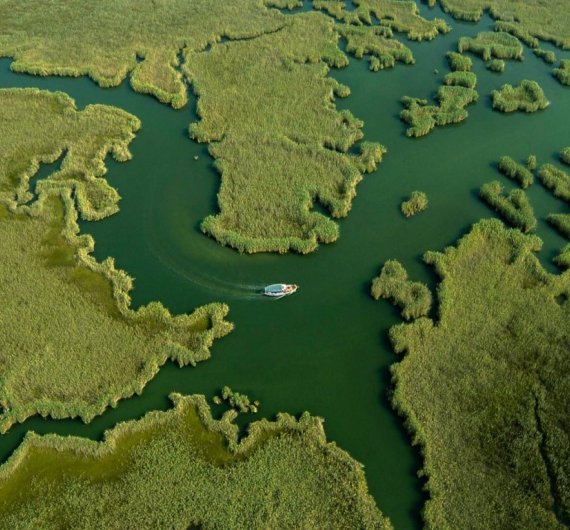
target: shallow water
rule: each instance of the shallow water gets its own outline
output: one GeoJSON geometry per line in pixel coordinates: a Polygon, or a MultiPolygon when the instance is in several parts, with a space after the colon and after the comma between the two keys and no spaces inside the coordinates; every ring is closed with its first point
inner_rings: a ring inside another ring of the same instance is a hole
{"type": "MultiPolygon", "coordinates": [[[[449,70],[444,53],[455,49],[460,35],[472,35],[492,25],[488,18],[478,25],[459,23],[448,18],[454,31],[429,43],[408,43],[416,56],[416,66],[397,65],[395,69],[371,74],[365,61],[352,60],[349,67],[331,72],[334,77],[352,88],[351,96],[338,102],[338,108],[346,108],[365,121],[365,139],[383,142],[389,151],[378,171],[363,180],[348,218],[340,222],[341,236],[336,244],[322,246],[311,256],[243,255],[221,246],[199,233],[199,222],[216,209],[216,193],[220,182],[206,148],[188,139],[187,126],[195,117],[191,107],[176,112],[147,96],[133,93],[126,84],[114,89],[101,89],[88,79],[40,78],[10,73],[8,60],[0,60],[0,87],[29,86],[68,92],[80,107],[93,102],[116,105],[138,116],[144,126],[131,145],[133,160],[124,164],[108,161],[108,179],[121,193],[121,213],[97,223],[81,223],[82,230],[95,236],[97,259],[114,256],[117,264],[135,278],[134,307],[158,299],[176,314],[215,300],[229,303],[236,330],[213,346],[211,359],[193,369],[167,364],[139,397],[125,400],[87,426],[72,420],[58,421],[33,418],[0,437],[0,457],[7,458],[27,430],[96,437],[119,421],[139,417],[151,409],[167,409],[169,392],[203,393],[209,398],[225,384],[261,402],[260,415],[271,416],[281,410],[297,414],[305,410],[325,418],[326,435],[364,464],[369,486],[379,505],[399,530],[420,526],[421,482],[415,475],[422,462],[388,403],[389,366],[397,360],[386,338],[388,327],[399,321],[398,314],[387,302],[374,302],[368,294],[370,282],[386,259],[399,258],[414,278],[435,285],[435,275],[421,261],[422,252],[451,245],[478,219],[494,215],[477,197],[480,185],[498,178],[508,189],[513,185],[494,169],[500,156],[507,154],[521,161],[533,152],[541,162],[555,161],[558,149],[570,144],[570,106],[567,102],[570,91],[551,77],[551,68],[526,50],[524,63],[509,62],[504,74],[489,73],[480,60],[474,57],[474,71],[478,74],[480,102],[468,108],[470,116],[463,124],[437,129],[425,138],[412,140],[405,137],[405,126],[399,119],[402,95],[431,98],[449,70]],[[538,81],[552,104],[544,113],[504,115],[491,110],[490,92],[504,83],[517,83],[526,78],[538,81]],[[430,202],[428,211],[406,221],[398,209],[401,202],[414,188],[427,192],[430,202]],[[257,294],[263,285],[280,280],[301,285],[297,295],[273,302],[257,294]]],[[[546,243],[539,257],[552,271],[551,259],[566,242],[543,221],[548,213],[567,209],[537,183],[528,192],[539,221],[538,233],[546,243]]],[[[421,9],[426,17],[445,16],[438,10],[421,9]]]]}

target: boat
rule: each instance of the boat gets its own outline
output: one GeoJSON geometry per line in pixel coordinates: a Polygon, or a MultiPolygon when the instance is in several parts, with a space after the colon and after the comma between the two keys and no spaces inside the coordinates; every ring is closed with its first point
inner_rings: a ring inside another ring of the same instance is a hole
{"type": "Polygon", "coordinates": [[[272,284],[265,287],[264,291],[264,295],[275,298],[280,298],[297,292],[298,286],[294,284],[284,284],[280,283],[278,284],[272,284]]]}

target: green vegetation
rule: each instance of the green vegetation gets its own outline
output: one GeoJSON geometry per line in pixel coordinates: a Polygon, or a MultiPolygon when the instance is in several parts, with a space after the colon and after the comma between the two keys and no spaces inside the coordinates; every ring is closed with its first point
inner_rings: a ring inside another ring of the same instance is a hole
{"type": "Polygon", "coordinates": [[[536,227],[537,221],[534,215],[533,209],[524,191],[520,189],[514,189],[505,196],[502,185],[497,181],[493,181],[482,186],[480,190],[480,196],[486,202],[512,225],[519,228],[526,233],[533,231],[536,227]]]}
{"type": "Polygon", "coordinates": [[[500,90],[495,90],[492,92],[493,108],[502,112],[507,112],[522,111],[530,113],[545,109],[549,104],[540,85],[534,81],[524,80],[517,87],[507,84],[503,85],[500,90]]]}
{"type": "Polygon", "coordinates": [[[564,85],[570,86],[570,60],[565,59],[560,62],[560,67],[553,70],[554,76],[564,85]]]}
{"type": "Polygon", "coordinates": [[[229,386],[224,386],[220,396],[216,396],[213,398],[213,402],[218,405],[225,402],[233,409],[242,413],[249,413],[247,412],[258,413],[259,401],[251,401],[247,395],[234,392],[229,386]]]}
{"type": "Polygon", "coordinates": [[[528,167],[518,163],[508,156],[501,157],[498,166],[499,171],[506,176],[518,182],[524,190],[534,183],[534,177],[531,171],[536,168],[536,158],[531,155],[528,160],[528,167]]]}
{"type": "Polygon", "coordinates": [[[410,126],[406,132],[407,136],[412,137],[418,137],[426,135],[436,126],[442,126],[454,123],[459,123],[463,121],[469,116],[464,107],[478,100],[478,93],[473,89],[460,86],[441,86],[436,97],[440,105],[428,105],[427,101],[422,99],[407,97],[402,98],[402,102],[405,108],[400,114],[400,118],[410,126]]]}
{"type": "Polygon", "coordinates": [[[547,221],[562,234],[566,237],[570,239],[570,214],[551,214],[547,216],[547,221]]]}
{"type": "Polygon", "coordinates": [[[570,243],[561,250],[560,254],[553,259],[554,263],[563,270],[570,269],[570,243]]]}
{"type": "Polygon", "coordinates": [[[365,12],[361,13],[365,20],[361,20],[360,10],[349,11],[345,9],[345,0],[313,0],[312,5],[313,9],[317,10],[321,10],[333,17],[348,24],[360,25],[365,21],[367,17],[365,12]]]}
{"type": "Polygon", "coordinates": [[[382,268],[380,275],[372,281],[371,294],[375,300],[382,298],[391,299],[394,304],[402,309],[402,316],[407,320],[426,316],[429,312],[432,301],[432,296],[430,291],[427,286],[419,282],[413,282],[408,279],[408,275],[404,267],[397,260],[387,260],[382,268]]]}
{"type": "Polygon", "coordinates": [[[447,52],[447,57],[449,62],[450,68],[454,71],[459,71],[466,72],[471,71],[473,63],[471,58],[467,56],[460,53],[450,51],[452,52],[447,52]]]}
{"type": "Polygon", "coordinates": [[[457,86],[461,86],[472,89],[476,88],[477,80],[477,76],[473,72],[463,71],[455,71],[447,74],[444,78],[444,82],[446,85],[457,86]]]}
{"type": "Polygon", "coordinates": [[[459,41],[458,49],[460,53],[471,52],[480,56],[485,61],[489,61],[493,58],[508,60],[514,59],[519,60],[523,60],[523,47],[517,38],[507,33],[501,32],[479,32],[475,38],[467,37],[461,37],[459,41]]]}
{"type": "Polygon", "coordinates": [[[563,163],[567,165],[570,165],[570,146],[565,148],[560,152],[560,158],[563,163]]]}
{"type": "Polygon", "coordinates": [[[362,466],[335,445],[326,442],[322,421],[306,413],[298,420],[286,414],[280,414],[276,421],[261,420],[250,425],[248,435],[239,442],[234,410],[227,412],[220,421],[213,420],[204,397],[172,395],[175,407],[167,412],[150,412],[142,420],[123,423],[106,433],[104,442],[55,435],[39,436],[31,432],[16,452],[0,469],[0,511],[3,525],[14,530],[33,527],[45,529],[76,528],[186,528],[198,526],[215,529],[316,528],[354,528],[391,529],[390,523],[378,510],[367,490],[362,466]]]}
{"type": "Polygon", "coordinates": [[[529,155],[528,159],[527,160],[527,166],[528,170],[533,171],[536,169],[537,165],[537,159],[536,155],[529,155]]]}
{"type": "Polygon", "coordinates": [[[369,27],[344,24],[339,24],[335,28],[341,36],[346,39],[346,52],[351,54],[360,59],[365,55],[369,56],[369,60],[370,70],[375,71],[395,66],[396,60],[405,64],[414,64],[414,58],[410,49],[398,41],[390,37],[391,33],[391,29],[381,26],[377,26],[369,27]]]}
{"type": "Polygon", "coordinates": [[[546,187],[551,190],[555,196],[565,201],[570,203],[570,176],[562,170],[550,164],[545,164],[540,167],[538,174],[539,178],[544,185],[546,187]]]}
{"type": "Polygon", "coordinates": [[[379,144],[362,143],[360,156],[349,154],[349,150],[362,136],[362,123],[346,111],[338,112],[334,106],[334,94],[346,95],[348,89],[327,76],[328,69],[323,61],[333,65],[346,65],[346,57],[337,47],[338,36],[332,19],[320,13],[312,12],[288,17],[288,25],[277,32],[254,39],[224,43],[204,53],[189,53],[183,66],[198,98],[198,113],[202,120],[190,126],[190,135],[200,142],[208,142],[222,180],[218,198],[220,213],[203,220],[202,230],[223,243],[244,252],[285,251],[309,252],[315,249],[319,241],[332,243],[338,236],[338,225],[322,214],[309,211],[316,201],[327,207],[334,217],[346,216],[363,173],[373,171],[385,151],[379,144]]]}
{"type": "MultiPolygon", "coordinates": [[[[563,49],[570,49],[570,15],[566,0],[526,0],[522,1],[502,0],[438,0],[443,9],[455,18],[472,21],[480,21],[484,11],[489,10],[491,16],[500,21],[499,27],[516,35],[523,36],[525,41],[532,47],[537,47],[539,43],[531,37],[542,40],[552,42],[563,49]]],[[[434,6],[437,0],[427,0],[430,5],[434,6]]]]}
{"type": "Polygon", "coordinates": [[[500,59],[493,59],[486,63],[486,68],[489,70],[493,72],[500,73],[504,72],[506,65],[505,61],[500,59]]]}
{"type": "Polygon", "coordinates": [[[570,307],[570,272],[554,275],[545,272],[534,254],[542,244],[537,237],[524,235],[518,230],[506,229],[499,220],[485,220],[476,224],[457,246],[440,253],[428,252],[423,259],[433,265],[441,280],[438,289],[438,321],[420,318],[409,324],[400,324],[389,331],[395,352],[406,353],[402,361],[393,367],[394,405],[405,418],[415,443],[421,446],[429,496],[423,513],[427,528],[520,528],[563,529],[570,518],[570,359],[568,355],[570,307]]]}
{"type": "Polygon", "coordinates": [[[556,61],[556,54],[552,51],[545,50],[540,48],[535,48],[534,50],[533,48],[533,53],[538,57],[542,59],[545,63],[550,64],[554,64],[556,61]]]}
{"type": "Polygon", "coordinates": [[[418,191],[413,191],[409,199],[401,203],[401,210],[403,214],[407,217],[411,217],[427,209],[428,205],[428,200],[427,196],[424,192],[418,191]]]}
{"type": "Polygon", "coordinates": [[[115,108],[92,104],[79,112],[68,95],[29,89],[0,90],[0,238],[2,246],[0,297],[2,301],[2,316],[0,320],[2,380],[0,387],[0,431],[35,414],[57,418],[79,416],[86,422],[120,399],[138,393],[169,358],[184,366],[208,359],[213,340],[228,333],[232,326],[224,320],[227,307],[218,303],[200,308],[191,315],[172,316],[161,304],[152,303],[135,311],[130,308],[131,278],[123,271],[116,269],[111,258],[99,263],[91,255],[95,244],[91,236],[78,234],[77,218],[98,219],[116,212],[119,195],[103,177],[106,171],[104,160],[109,153],[122,162],[129,159],[128,145],[141,124],[134,116],[115,108]],[[30,190],[30,178],[38,171],[40,163],[50,163],[62,157],[61,167],[30,190]]]}

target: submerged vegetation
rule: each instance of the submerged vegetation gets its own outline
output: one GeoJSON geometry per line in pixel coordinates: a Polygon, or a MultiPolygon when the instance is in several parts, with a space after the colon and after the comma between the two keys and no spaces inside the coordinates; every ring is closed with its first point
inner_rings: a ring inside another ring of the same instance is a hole
{"type": "Polygon", "coordinates": [[[516,88],[509,84],[503,85],[500,90],[496,90],[492,92],[493,108],[505,112],[523,111],[529,113],[544,109],[550,104],[539,84],[534,81],[524,80],[516,88]]]}
{"type": "Polygon", "coordinates": [[[231,421],[234,416],[230,411],[219,421],[213,420],[204,397],[172,395],[175,407],[167,412],[151,412],[141,420],[122,423],[107,433],[103,443],[72,437],[28,435],[18,450],[0,469],[0,512],[4,526],[15,530],[23,528],[115,528],[120,520],[120,528],[186,528],[198,526],[215,529],[316,528],[350,528],[391,529],[389,521],[382,516],[368,492],[362,467],[346,453],[326,440],[321,420],[305,413],[299,420],[281,413],[275,421],[260,420],[250,425],[248,435],[238,441],[238,427],[231,421]]]}
{"type": "Polygon", "coordinates": [[[535,217],[533,209],[524,191],[520,189],[514,189],[505,195],[503,188],[498,180],[485,184],[480,188],[480,197],[512,225],[519,228],[526,233],[533,231],[536,227],[537,221],[535,217]]]}
{"type": "Polygon", "coordinates": [[[428,315],[432,301],[432,296],[430,291],[427,286],[419,282],[413,282],[408,279],[408,275],[404,267],[397,260],[389,260],[383,265],[380,275],[373,280],[371,288],[371,295],[376,299],[384,298],[392,300],[394,304],[402,309],[402,316],[406,319],[412,319],[428,315]]]}
{"type": "Polygon", "coordinates": [[[523,56],[523,49],[522,45],[517,38],[507,33],[501,32],[479,32],[475,38],[469,37],[461,37],[459,41],[458,49],[460,53],[471,52],[479,56],[485,61],[489,61],[494,58],[504,60],[522,60],[523,56]]]}
{"type": "Polygon", "coordinates": [[[501,173],[510,178],[518,182],[524,190],[534,183],[534,177],[532,171],[536,166],[536,158],[532,154],[528,160],[527,167],[518,163],[508,156],[503,156],[499,161],[498,168],[501,173]]]}
{"type": "Polygon", "coordinates": [[[91,236],[78,234],[77,217],[96,220],[116,212],[119,196],[103,177],[106,171],[104,160],[109,153],[122,162],[130,157],[128,145],[141,124],[134,116],[115,108],[91,104],[81,111],[76,110],[73,100],[64,94],[28,89],[0,90],[0,238],[2,246],[0,297],[2,301],[2,316],[0,320],[2,380],[0,387],[0,431],[35,414],[57,418],[80,416],[85,422],[122,398],[138,393],[169,358],[183,364],[194,364],[210,357],[209,349],[214,339],[228,333],[232,326],[223,320],[228,308],[218,303],[200,308],[191,315],[172,316],[161,304],[152,303],[135,311],[130,308],[131,277],[115,268],[112,258],[99,263],[91,255],[95,244],[91,236]],[[61,158],[61,167],[30,190],[30,178],[38,171],[40,163],[49,163],[61,158]]]}
{"type": "Polygon", "coordinates": [[[418,191],[413,191],[409,199],[401,203],[401,210],[403,214],[407,217],[411,217],[427,209],[428,205],[428,200],[427,196],[424,192],[418,191]]]}
{"type": "Polygon", "coordinates": [[[565,59],[561,61],[559,68],[554,69],[553,73],[556,78],[564,85],[570,86],[570,59],[565,59]]]}
{"type": "Polygon", "coordinates": [[[530,528],[563,529],[570,518],[570,424],[567,412],[570,405],[570,359],[568,355],[570,307],[570,272],[552,276],[543,269],[534,254],[542,246],[539,239],[505,227],[497,219],[477,223],[457,246],[440,253],[428,252],[423,259],[434,267],[441,280],[438,289],[438,321],[423,318],[393,327],[390,336],[394,349],[405,356],[393,369],[394,392],[393,401],[422,450],[429,497],[423,513],[427,528],[530,528]]]}

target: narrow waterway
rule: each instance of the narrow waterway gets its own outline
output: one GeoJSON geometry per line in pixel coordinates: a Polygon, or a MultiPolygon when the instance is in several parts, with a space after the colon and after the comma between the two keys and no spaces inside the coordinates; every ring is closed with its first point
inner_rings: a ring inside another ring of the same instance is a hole
{"type": "MultiPolygon", "coordinates": [[[[36,87],[70,93],[80,108],[91,103],[113,104],[138,116],[144,126],[132,144],[133,160],[124,164],[108,161],[108,180],[121,193],[120,213],[101,222],[80,224],[82,230],[96,237],[96,258],[111,257],[135,279],[134,307],[158,299],[175,313],[191,311],[195,307],[215,300],[229,303],[236,330],[213,346],[211,359],[193,369],[167,364],[139,397],[126,399],[87,426],[77,421],[31,419],[0,437],[0,457],[5,460],[29,430],[100,438],[104,430],[121,421],[142,416],[146,411],[168,408],[170,392],[214,394],[224,384],[261,401],[260,415],[270,417],[281,410],[297,414],[305,410],[325,418],[326,435],[364,464],[370,491],[398,530],[420,527],[421,481],[415,476],[422,463],[388,401],[390,364],[398,361],[387,340],[387,329],[400,319],[389,303],[373,301],[368,294],[370,282],[385,259],[398,258],[414,278],[435,285],[435,276],[421,261],[422,252],[451,245],[478,219],[494,215],[477,197],[480,185],[498,178],[508,189],[512,185],[496,171],[496,161],[505,153],[520,161],[535,153],[540,162],[555,161],[557,150],[570,143],[570,91],[552,77],[551,68],[526,50],[524,63],[509,62],[504,74],[489,73],[479,59],[474,58],[480,101],[468,109],[470,116],[464,124],[437,129],[424,139],[412,140],[405,137],[405,126],[399,119],[402,95],[432,98],[448,70],[445,52],[456,49],[458,38],[492,27],[488,18],[478,25],[454,22],[438,10],[421,9],[425,17],[446,17],[454,31],[429,43],[408,43],[416,58],[416,66],[397,65],[394,69],[371,74],[365,61],[351,60],[350,66],[331,74],[352,89],[351,96],[337,103],[365,121],[365,139],[382,142],[389,151],[379,170],[362,181],[349,218],[341,221],[341,237],[337,243],[323,246],[312,255],[241,255],[201,235],[199,221],[216,210],[216,193],[220,182],[206,148],[188,139],[188,124],[195,119],[193,106],[175,112],[150,97],[133,93],[126,83],[115,89],[101,89],[88,79],[40,78],[10,73],[8,60],[0,60],[0,87],[36,87]],[[522,79],[538,80],[552,104],[546,111],[530,115],[504,115],[491,110],[490,92],[504,83],[518,84],[522,79]],[[427,192],[430,202],[428,211],[406,221],[398,209],[401,202],[414,188],[427,192]],[[278,281],[299,283],[299,294],[276,302],[265,299],[256,292],[264,285],[278,281]]],[[[550,260],[565,241],[545,224],[546,214],[566,209],[538,184],[527,192],[539,219],[538,233],[545,242],[540,259],[553,271],[550,260]]]]}

